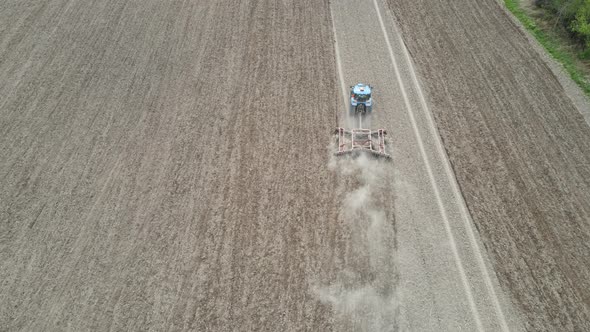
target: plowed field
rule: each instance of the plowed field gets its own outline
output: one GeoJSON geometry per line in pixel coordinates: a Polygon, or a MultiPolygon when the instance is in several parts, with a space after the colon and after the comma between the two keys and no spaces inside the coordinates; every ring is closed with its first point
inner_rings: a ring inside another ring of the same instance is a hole
{"type": "Polygon", "coordinates": [[[1,5],[0,120],[0,176],[3,185],[0,194],[0,327],[10,330],[163,330],[167,329],[240,330],[330,329],[329,310],[309,293],[306,275],[329,278],[341,228],[336,221],[335,181],[327,170],[329,137],[336,123],[337,95],[331,25],[327,1],[301,1],[279,5],[272,1],[249,1],[231,5],[216,1],[54,1],[8,1],[1,5]]]}
{"type": "Polygon", "coordinates": [[[496,2],[489,0],[470,3],[398,0],[278,1],[136,1],[7,0],[0,6],[0,331],[105,330],[293,331],[420,330],[587,330],[590,315],[590,130],[557,80],[496,2]],[[364,125],[389,130],[388,150],[393,156],[393,163],[368,159],[334,160],[332,129],[357,123],[346,119],[342,88],[360,80],[375,84],[375,113],[364,125]]]}

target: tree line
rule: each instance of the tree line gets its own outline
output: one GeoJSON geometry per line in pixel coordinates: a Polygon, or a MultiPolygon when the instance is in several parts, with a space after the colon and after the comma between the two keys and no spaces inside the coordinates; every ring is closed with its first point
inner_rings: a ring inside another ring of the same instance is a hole
{"type": "Polygon", "coordinates": [[[569,32],[573,38],[579,41],[584,47],[584,58],[590,58],[590,0],[535,0],[536,5],[540,7],[545,8],[555,15],[556,23],[562,24],[569,32]]]}

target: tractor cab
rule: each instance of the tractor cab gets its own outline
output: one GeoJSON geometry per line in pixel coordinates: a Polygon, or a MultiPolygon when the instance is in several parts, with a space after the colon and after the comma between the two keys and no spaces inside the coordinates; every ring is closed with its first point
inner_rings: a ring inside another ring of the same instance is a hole
{"type": "Polygon", "coordinates": [[[364,114],[372,112],[372,88],[369,84],[358,83],[357,85],[351,86],[350,95],[350,111],[352,115],[357,114],[364,114]]]}

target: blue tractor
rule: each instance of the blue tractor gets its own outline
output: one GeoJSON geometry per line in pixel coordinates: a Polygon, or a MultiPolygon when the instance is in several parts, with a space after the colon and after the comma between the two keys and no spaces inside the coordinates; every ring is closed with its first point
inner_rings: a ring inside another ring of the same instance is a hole
{"type": "Polygon", "coordinates": [[[367,84],[359,83],[355,85],[350,87],[350,114],[353,116],[357,114],[363,115],[371,113],[373,104],[372,95],[372,86],[367,84]]]}

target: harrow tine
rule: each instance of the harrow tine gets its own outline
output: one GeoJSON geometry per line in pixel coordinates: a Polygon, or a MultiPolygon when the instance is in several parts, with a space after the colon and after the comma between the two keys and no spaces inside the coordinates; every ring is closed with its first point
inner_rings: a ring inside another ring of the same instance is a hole
{"type": "Polygon", "coordinates": [[[340,127],[335,131],[338,136],[338,150],[335,154],[338,156],[347,155],[357,155],[360,153],[367,152],[375,156],[384,157],[391,160],[391,156],[385,152],[385,130],[381,129],[375,130],[356,128],[348,130],[340,127]]]}

